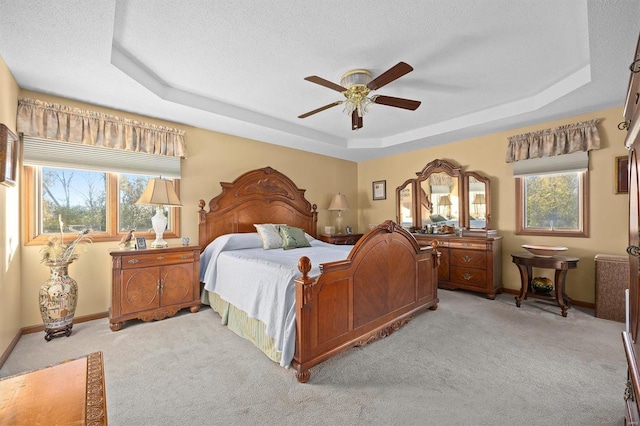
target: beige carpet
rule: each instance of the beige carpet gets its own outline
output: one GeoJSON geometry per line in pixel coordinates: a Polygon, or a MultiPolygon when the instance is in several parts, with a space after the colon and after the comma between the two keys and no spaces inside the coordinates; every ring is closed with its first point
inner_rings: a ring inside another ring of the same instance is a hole
{"type": "Polygon", "coordinates": [[[423,312],[402,329],[383,340],[348,351],[312,369],[310,383],[298,384],[292,371],[281,368],[248,343],[219,324],[219,316],[207,308],[194,315],[186,311],[173,318],[153,323],[129,322],[120,332],[111,332],[105,319],[74,325],[72,337],[45,342],[43,333],[23,336],[0,372],[0,378],[97,351],[104,353],[109,425],[122,425],[371,425],[623,425],[623,394],[626,377],[626,363],[620,334],[624,324],[595,318],[590,311],[571,308],[566,319],[560,316],[558,307],[536,300],[524,301],[521,309],[515,308],[514,295],[504,294],[491,301],[470,292],[439,290],[439,310],[423,312]]]}

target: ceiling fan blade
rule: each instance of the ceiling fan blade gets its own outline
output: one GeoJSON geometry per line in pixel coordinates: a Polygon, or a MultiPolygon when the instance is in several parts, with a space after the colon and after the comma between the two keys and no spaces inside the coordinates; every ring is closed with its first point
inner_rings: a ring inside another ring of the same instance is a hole
{"type": "Polygon", "coordinates": [[[422,101],[418,101],[401,98],[379,95],[373,99],[374,103],[395,107],[400,108],[411,110],[416,110],[420,105],[422,101]]]}
{"type": "Polygon", "coordinates": [[[394,66],[368,83],[367,86],[370,90],[376,90],[384,86],[408,73],[414,69],[411,66],[404,62],[400,62],[394,66]]]}
{"type": "Polygon", "coordinates": [[[298,116],[298,118],[305,118],[312,115],[330,108],[339,105],[343,103],[343,101],[336,101],[336,102],[329,104],[314,110],[298,116]]]}
{"type": "Polygon", "coordinates": [[[363,127],[363,119],[360,115],[359,117],[357,111],[354,110],[352,113],[352,130],[357,130],[363,127]]]}
{"type": "Polygon", "coordinates": [[[312,82],[339,92],[343,92],[348,90],[347,89],[337,84],[317,76],[310,76],[303,79],[312,82]]]}

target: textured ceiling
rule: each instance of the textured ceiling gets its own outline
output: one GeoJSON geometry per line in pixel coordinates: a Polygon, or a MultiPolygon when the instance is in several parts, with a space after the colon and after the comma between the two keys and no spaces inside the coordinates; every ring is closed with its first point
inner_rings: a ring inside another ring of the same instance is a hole
{"type": "Polygon", "coordinates": [[[66,0],[53,2],[28,0],[19,2],[0,1],[0,54],[22,88],[350,160],[361,161],[540,122],[623,105],[629,70],[640,26],[640,0],[540,0],[532,1],[494,0],[310,1],[280,0],[276,2],[185,0],[92,1],[66,0]],[[423,101],[415,112],[377,104],[364,118],[364,128],[354,132],[340,105],[301,120],[296,116],[343,98],[341,94],[303,79],[313,74],[339,84],[342,73],[355,68],[369,69],[375,77],[402,60],[412,65],[415,70],[373,93],[423,101]]]}

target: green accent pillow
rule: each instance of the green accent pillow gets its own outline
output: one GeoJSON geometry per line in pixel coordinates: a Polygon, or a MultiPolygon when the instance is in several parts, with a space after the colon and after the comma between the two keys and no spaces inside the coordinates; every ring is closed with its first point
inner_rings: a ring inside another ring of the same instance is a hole
{"type": "Polygon", "coordinates": [[[307,238],[306,238],[304,230],[300,228],[287,226],[280,226],[279,231],[282,238],[283,244],[283,250],[291,249],[303,247],[309,247],[311,246],[307,238]]]}

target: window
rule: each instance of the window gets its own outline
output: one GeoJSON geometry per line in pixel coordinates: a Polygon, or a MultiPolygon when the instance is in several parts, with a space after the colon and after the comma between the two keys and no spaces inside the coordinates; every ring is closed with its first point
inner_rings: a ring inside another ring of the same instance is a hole
{"type": "Polygon", "coordinates": [[[516,235],[544,235],[551,236],[558,235],[576,237],[588,237],[588,176],[586,171],[569,171],[550,174],[533,174],[516,178],[516,235]]]}
{"type": "MultiPolygon", "coordinates": [[[[47,234],[59,232],[58,216],[61,216],[65,226],[65,232],[71,233],[88,228],[92,229],[92,240],[97,241],[108,241],[119,240],[132,229],[136,230],[136,237],[156,238],[152,230],[151,218],[155,213],[155,207],[134,204],[145,189],[149,176],[119,173],[101,172],[44,166],[24,166],[24,203],[23,210],[29,214],[25,229],[26,234],[24,239],[27,244],[44,244],[47,234]]],[[[164,208],[169,220],[168,229],[163,235],[168,238],[177,238],[180,234],[179,226],[180,220],[178,208],[164,208]]],[[[174,184],[179,195],[179,180],[175,179],[174,184]]]]}

